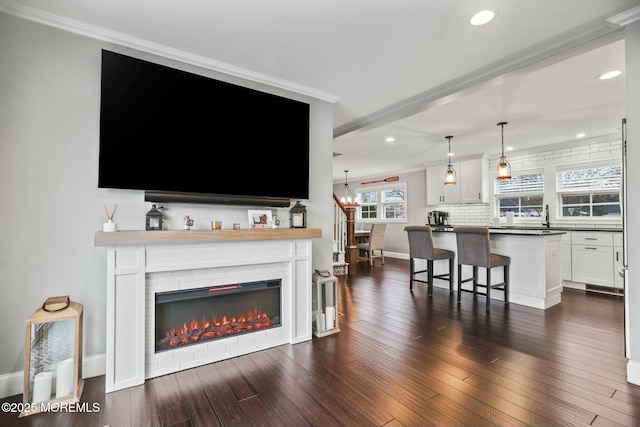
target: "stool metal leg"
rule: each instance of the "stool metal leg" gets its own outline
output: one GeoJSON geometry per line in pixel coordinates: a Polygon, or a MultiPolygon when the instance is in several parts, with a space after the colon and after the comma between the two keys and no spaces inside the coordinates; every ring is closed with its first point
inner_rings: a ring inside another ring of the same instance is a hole
{"type": "Polygon", "coordinates": [[[427,265],[428,273],[427,271],[428,277],[428,296],[432,296],[433,286],[434,273],[433,270],[433,260],[427,260],[427,265]]]}
{"type": "Polygon", "coordinates": [[[413,281],[415,268],[414,265],[414,258],[410,258],[410,271],[409,286],[411,291],[413,288],[413,281]]]}
{"type": "Polygon", "coordinates": [[[506,265],[502,268],[504,268],[504,292],[505,304],[509,304],[509,265],[506,265]]]}
{"type": "Polygon", "coordinates": [[[461,275],[462,273],[462,265],[460,264],[458,264],[458,272],[457,276],[458,290],[457,301],[459,305],[461,301],[462,287],[461,289],[462,283],[461,275]]]}
{"type": "Polygon", "coordinates": [[[491,280],[491,268],[487,266],[486,271],[486,309],[489,310],[490,308],[490,300],[491,280]]]}
{"type": "Polygon", "coordinates": [[[473,291],[474,297],[477,296],[477,292],[478,274],[478,268],[477,266],[473,266],[472,271],[473,269],[473,291]]]}
{"type": "Polygon", "coordinates": [[[454,292],[453,291],[453,278],[454,266],[454,262],[453,258],[450,258],[449,261],[449,283],[450,293],[454,292]]]}

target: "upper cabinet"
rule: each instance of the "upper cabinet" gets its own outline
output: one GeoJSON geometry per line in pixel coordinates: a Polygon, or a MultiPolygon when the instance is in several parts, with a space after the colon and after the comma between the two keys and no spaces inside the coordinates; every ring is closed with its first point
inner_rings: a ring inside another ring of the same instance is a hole
{"type": "MultiPolygon", "coordinates": [[[[431,205],[460,203],[460,189],[459,185],[451,186],[444,185],[445,180],[445,176],[447,169],[447,165],[438,165],[428,167],[426,171],[426,193],[427,205],[431,205]]],[[[452,165],[457,174],[457,180],[460,181],[460,165],[457,161],[456,163],[452,163],[452,165]]]]}
{"type": "Polygon", "coordinates": [[[452,163],[452,165],[457,175],[457,183],[453,186],[444,185],[445,175],[447,168],[446,164],[442,165],[428,166],[426,172],[426,195],[427,205],[470,203],[488,203],[489,197],[488,164],[485,155],[479,158],[452,163]]]}

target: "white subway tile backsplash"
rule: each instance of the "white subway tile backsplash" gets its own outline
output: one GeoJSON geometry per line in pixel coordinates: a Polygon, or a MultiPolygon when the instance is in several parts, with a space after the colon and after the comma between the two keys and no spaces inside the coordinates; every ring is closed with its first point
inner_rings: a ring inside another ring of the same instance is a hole
{"type": "MultiPolygon", "coordinates": [[[[612,159],[621,159],[621,138],[609,135],[594,139],[568,142],[536,150],[508,153],[507,156],[513,170],[524,170],[544,167],[557,164],[580,163],[597,160],[612,159]]],[[[449,224],[454,225],[491,225],[493,222],[489,204],[463,204],[461,205],[442,205],[437,209],[449,212],[449,224]]],[[[498,154],[488,159],[490,168],[495,167],[499,158],[498,154]]],[[[603,228],[603,227],[620,228],[620,224],[593,224],[594,227],[603,228]]],[[[561,226],[589,227],[585,224],[567,224],[563,222],[561,226]]],[[[539,225],[540,221],[532,221],[530,225],[539,225]]]]}

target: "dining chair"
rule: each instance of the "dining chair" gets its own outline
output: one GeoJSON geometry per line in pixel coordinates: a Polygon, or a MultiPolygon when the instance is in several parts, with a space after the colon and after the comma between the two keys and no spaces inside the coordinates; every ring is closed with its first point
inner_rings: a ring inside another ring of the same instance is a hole
{"type": "Polygon", "coordinates": [[[368,261],[371,266],[373,266],[374,259],[378,258],[381,259],[382,264],[384,264],[384,239],[386,228],[386,224],[380,223],[372,223],[368,241],[357,243],[356,245],[358,249],[358,261],[368,261]],[[363,252],[364,256],[360,255],[363,252]]]}
{"type": "Polygon", "coordinates": [[[507,305],[509,302],[509,277],[510,257],[493,253],[491,253],[490,244],[489,229],[485,227],[460,226],[452,228],[456,235],[458,262],[458,303],[460,303],[462,291],[473,292],[474,296],[478,294],[477,287],[486,287],[486,308],[490,310],[490,294],[492,289],[502,289],[504,292],[504,300],[507,305]],[[503,267],[503,282],[492,284],[491,271],[496,267],[503,267]],[[462,265],[471,265],[473,273],[471,278],[462,279],[462,265]],[[486,269],[486,284],[478,284],[478,270],[480,266],[486,269]],[[462,284],[470,281],[473,281],[473,290],[462,289],[462,284]]]}
{"type": "Polygon", "coordinates": [[[434,279],[448,280],[450,292],[453,292],[453,279],[455,252],[450,250],[438,248],[434,247],[432,228],[429,226],[406,226],[404,229],[408,235],[410,258],[410,275],[409,282],[410,290],[413,289],[413,281],[428,284],[428,296],[432,295],[434,279]],[[449,260],[448,274],[434,274],[434,260],[449,260]],[[417,259],[427,260],[427,268],[422,270],[416,270],[415,263],[417,259]],[[418,275],[427,272],[427,280],[419,279],[418,275]]]}

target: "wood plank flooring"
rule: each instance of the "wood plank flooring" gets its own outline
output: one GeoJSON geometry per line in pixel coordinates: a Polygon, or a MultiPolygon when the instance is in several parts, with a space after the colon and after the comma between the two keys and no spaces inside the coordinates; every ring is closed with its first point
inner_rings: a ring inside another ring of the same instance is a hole
{"type": "MultiPolygon", "coordinates": [[[[359,264],[355,275],[339,277],[339,333],[292,346],[287,345],[149,380],[141,386],[104,395],[104,377],[88,378],[81,401],[99,405],[98,412],[46,413],[19,419],[15,413],[0,412],[0,426],[112,426],[390,426],[640,426],[640,387],[626,383],[623,325],[623,298],[565,289],[561,304],[546,311],[495,301],[487,313],[484,298],[463,293],[460,306],[447,290],[436,288],[431,299],[427,297],[426,286],[416,283],[411,293],[408,284],[408,261],[387,258],[385,266],[359,264]]],[[[21,402],[21,396],[14,396],[1,402],[21,402]]]]}

